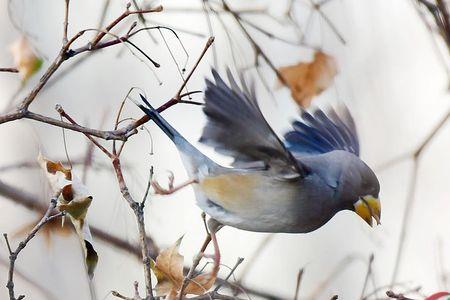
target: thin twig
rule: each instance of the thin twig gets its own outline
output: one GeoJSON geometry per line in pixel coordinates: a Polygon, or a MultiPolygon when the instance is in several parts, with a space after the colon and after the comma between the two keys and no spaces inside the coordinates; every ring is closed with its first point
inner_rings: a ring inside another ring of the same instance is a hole
{"type": "Polygon", "coordinates": [[[222,0],[222,5],[224,10],[230,13],[233,17],[252,46],[254,49],[256,57],[257,57],[261,56],[267,64],[273,71],[277,76],[280,81],[285,85],[287,85],[286,81],[279,71],[265,53],[259,45],[253,38],[247,30],[243,25],[240,19],[240,16],[235,11],[231,9],[225,0],[222,0]]]}
{"type": "Polygon", "coordinates": [[[413,168],[410,181],[409,188],[407,196],[407,201],[404,210],[402,221],[400,234],[399,241],[397,248],[395,263],[392,275],[391,284],[395,283],[401,266],[405,241],[407,237],[409,224],[410,220],[410,215],[416,199],[416,195],[418,171],[422,155],[423,155],[424,151],[436,135],[443,127],[446,123],[450,116],[450,111],[448,111],[442,119],[438,123],[430,132],[413,153],[413,168]]]}
{"type": "MultiPolygon", "coordinates": [[[[209,33],[210,36],[214,36],[214,33],[211,18],[209,13],[207,4],[208,0],[199,0],[202,1],[202,6],[207,24],[209,33]]],[[[215,45],[213,45],[212,50],[213,61],[213,65],[217,70],[218,66],[217,55],[217,50],[215,45]]]]}
{"type": "Polygon", "coordinates": [[[386,294],[389,298],[401,300],[415,300],[411,298],[409,298],[407,297],[402,294],[401,293],[397,294],[390,290],[386,292],[386,294]]]}
{"type": "MultiPolygon", "coordinates": [[[[146,290],[146,300],[153,300],[153,293],[151,280],[150,257],[148,251],[148,246],[146,236],[144,213],[143,207],[136,202],[130,194],[124,178],[120,161],[118,157],[111,153],[88,134],[84,135],[111,159],[122,196],[128,203],[135,215],[138,227],[139,237],[139,241],[141,252],[142,262],[144,267],[144,271],[146,290]]],[[[62,108],[57,106],[56,108],[61,115],[73,124],[77,124],[75,120],[66,113],[62,108]]]]}
{"type": "MultiPolygon", "coordinates": [[[[205,11],[201,8],[189,7],[185,6],[187,7],[164,7],[164,12],[167,13],[184,13],[182,14],[188,13],[201,14],[205,11]]],[[[248,8],[236,9],[235,12],[239,14],[248,14],[252,15],[256,14],[258,15],[267,13],[267,8],[263,7],[259,8],[248,8]]],[[[222,9],[218,9],[217,12],[223,14],[228,12],[222,9]]]]}
{"type": "Polygon", "coordinates": [[[10,263],[8,275],[8,281],[6,287],[8,288],[10,300],[21,300],[26,296],[21,295],[16,298],[14,288],[14,273],[15,263],[20,253],[35,236],[39,229],[43,226],[48,222],[54,219],[63,215],[64,213],[62,212],[52,215],[51,214],[57,203],[57,199],[59,195],[59,193],[52,198],[48,207],[44,215],[23,241],[22,240],[13,252],[10,242],[6,233],[3,234],[7,245],[10,256],[9,257],[10,263]]]}
{"type": "Polygon", "coordinates": [[[174,98],[178,100],[176,101],[179,101],[181,97],[180,96],[182,91],[191,77],[195,71],[200,62],[203,58],[205,54],[214,41],[214,37],[209,37],[200,55],[195,63],[193,67],[187,76],[178,90],[174,98]]]}
{"type": "MultiPolygon", "coordinates": [[[[234,273],[237,268],[244,260],[244,258],[239,257],[237,260],[237,261],[233,267],[230,271],[228,275],[224,278],[224,281],[227,282],[231,277],[234,273]]],[[[214,292],[218,292],[221,287],[222,287],[224,283],[219,283],[214,290],[214,292]]]]}
{"type": "MultiPolygon", "coordinates": [[[[42,214],[47,210],[46,205],[43,204],[38,197],[28,193],[21,189],[11,186],[0,180],[0,194],[4,199],[8,199],[32,211],[42,214]]],[[[91,232],[96,239],[100,240],[109,245],[138,257],[140,257],[140,248],[136,245],[131,244],[127,241],[112,235],[104,230],[91,224],[90,226],[91,232]]],[[[149,248],[149,256],[155,259],[159,253],[159,249],[156,244],[150,236],[146,237],[149,248]]]]}
{"type": "Polygon", "coordinates": [[[63,45],[67,44],[68,40],[68,26],[69,8],[70,0],[65,0],[65,10],[64,17],[63,40],[63,45]]]}
{"type": "MultiPolygon", "coordinates": [[[[32,114],[28,109],[30,105],[49,80],[65,61],[84,52],[97,50],[121,43],[126,42],[133,46],[145,55],[138,47],[128,40],[131,35],[116,39],[105,43],[97,44],[105,35],[109,33],[108,31],[128,16],[133,14],[154,12],[161,11],[163,7],[159,6],[155,8],[138,11],[130,11],[127,9],[124,13],[114,20],[111,24],[107,26],[107,31],[100,31],[94,40],[99,40],[94,45],[90,43],[81,49],[71,50],[70,48],[73,43],[80,38],[83,34],[90,30],[84,30],[80,31],[67,41],[60,50],[57,56],[41,77],[38,83],[17,107],[16,111],[4,115],[0,115],[0,124],[23,118],[31,118],[32,114]]],[[[55,121],[43,116],[34,119],[47,123],[46,121],[55,121]]],[[[159,66],[157,63],[153,61],[147,56],[155,66],[159,66]]],[[[64,26],[64,35],[67,29],[64,26]]],[[[57,123],[63,127],[64,127],[61,123],[57,123]]],[[[68,5],[67,7],[67,15],[68,13],[68,5]]]]}
{"type": "Polygon", "coordinates": [[[8,72],[13,73],[17,73],[20,71],[16,68],[13,67],[9,68],[0,68],[0,72],[8,72]]]}
{"type": "Polygon", "coordinates": [[[276,236],[273,234],[267,234],[259,244],[257,247],[250,256],[248,260],[241,271],[237,281],[240,283],[243,282],[243,281],[245,277],[254,265],[257,260],[260,256],[263,251],[267,246],[273,239],[276,236]]]}
{"type": "Polygon", "coordinates": [[[349,255],[345,257],[331,270],[331,271],[328,276],[327,276],[318,284],[316,286],[312,293],[309,296],[310,299],[318,299],[321,294],[332,281],[342,273],[355,261],[359,258],[353,255],[349,255]]]}
{"type": "Polygon", "coordinates": [[[209,300],[213,299],[226,300],[245,300],[237,297],[225,295],[219,293],[215,291],[210,291],[212,292],[205,293],[204,295],[188,298],[190,300],[209,300]]]}
{"type": "MultiPolygon", "coordinates": [[[[147,27],[147,21],[143,13],[141,12],[139,13],[138,14],[138,19],[141,23],[144,26],[142,27],[147,27]]],[[[158,44],[158,42],[155,38],[151,33],[150,31],[147,31],[148,36],[149,36],[153,43],[158,44]]],[[[131,0],[133,5],[137,11],[141,11],[141,9],[138,5],[136,1],[137,0],[131,0]]]]}
{"type": "Polygon", "coordinates": [[[149,191],[151,187],[152,179],[153,181],[154,170],[153,166],[150,167],[149,176],[146,189],[142,200],[140,205],[143,207],[144,207],[149,193],[149,191]]]}
{"type": "Polygon", "coordinates": [[[137,281],[134,282],[134,287],[135,293],[133,297],[128,297],[123,295],[116,291],[112,291],[111,294],[116,297],[120,299],[129,300],[146,300],[141,297],[139,293],[139,286],[137,281]]]}
{"type": "Polygon", "coordinates": [[[341,43],[345,45],[347,43],[346,42],[342,35],[333,23],[326,14],[322,11],[321,6],[324,4],[316,4],[311,0],[310,1],[313,7],[313,9],[315,9],[331,30],[337,37],[341,43]]]}
{"type": "Polygon", "coordinates": [[[105,29],[106,32],[99,32],[99,34],[95,37],[91,43],[92,47],[95,47],[102,39],[105,35],[119,23],[124,19],[130,15],[136,14],[140,14],[156,12],[161,12],[164,8],[160,5],[156,7],[150,9],[146,9],[131,11],[129,9],[130,4],[128,4],[126,10],[121,15],[108,25],[105,29]]]}
{"type": "Polygon", "coordinates": [[[193,277],[195,273],[195,270],[199,264],[207,247],[211,241],[212,240],[211,233],[207,230],[206,232],[207,234],[205,239],[199,252],[194,258],[191,266],[189,270],[187,275],[184,278],[181,287],[180,291],[179,298],[182,299],[184,295],[183,296],[184,291],[187,286],[189,282],[193,277]]]}
{"type": "Polygon", "coordinates": [[[366,288],[367,290],[367,285],[370,277],[372,274],[372,265],[374,260],[374,256],[373,253],[372,253],[369,258],[367,270],[363,286],[361,293],[360,299],[363,299],[365,294],[366,288]]]}
{"type": "MultiPolygon", "coordinates": [[[[93,143],[103,152],[111,159],[113,158],[113,154],[112,154],[105,148],[100,144],[93,138],[88,134],[85,134],[86,137],[93,143]]],[[[71,123],[74,125],[78,125],[64,110],[61,105],[57,104],[55,107],[55,108],[60,115],[65,118],[71,123]]]]}
{"type": "Polygon", "coordinates": [[[301,268],[298,273],[297,275],[296,286],[293,300],[298,300],[300,288],[301,281],[303,277],[304,272],[304,268],[301,268]]]}
{"type": "Polygon", "coordinates": [[[135,215],[137,221],[139,236],[139,241],[143,263],[146,289],[146,299],[153,300],[153,295],[150,264],[151,260],[148,254],[148,246],[146,236],[144,213],[143,207],[137,202],[134,200],[128,190],[122,171],[119,157],[115,157],[112,161],[116,175],[119,185],[120,190],[124,199],[128,202],[135,215]]]}

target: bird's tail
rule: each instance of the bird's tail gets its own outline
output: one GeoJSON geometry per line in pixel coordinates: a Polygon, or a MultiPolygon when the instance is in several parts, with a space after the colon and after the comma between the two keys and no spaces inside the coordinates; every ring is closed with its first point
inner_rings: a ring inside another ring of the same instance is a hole
{"type": "Polygon", "coordinates": [[[141,104],[137,104],[139,108],[151,118],[155,123],[174,143],[178,149],[182,154],[182,158],[189,173],[195,173],[197,168],[203,163],[207,163],[211,161],[202,153],[184,138],[176,129],[171,126],[147,100],[143,95],[140,95],[143,102],[144,102],[145,106],[141,104]]]}
{"type": "Polygon", "coordinates": [[[140,109],[149,116],[162,131],[176,144],[177,144],[177,140],[183,140],[187,142],[182,136],[182,135],[175,130],[159,113],[147,100],[143,95],[140,95],[141,99],[145,104],[147,106],[145,106],[141,104],[137,104],[140,109]]]}

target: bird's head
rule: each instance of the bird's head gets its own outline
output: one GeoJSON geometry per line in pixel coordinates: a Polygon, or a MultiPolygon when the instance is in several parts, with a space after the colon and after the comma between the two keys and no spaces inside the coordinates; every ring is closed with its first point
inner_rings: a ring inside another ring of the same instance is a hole
{"type": "Polygon", "coordinates": [[[341,183],[338,189],[341,195],[341,200],[345,202],[346,208],[352,210],[362,218],[369,226],[373,226],[373,218],[379,226],[380,222],[381,214],[381,206],[379,198],[380,186],[379,182],[374,172],[361,160],[358,157],[354,156],[349,164],[342,170],[341,183]]]}

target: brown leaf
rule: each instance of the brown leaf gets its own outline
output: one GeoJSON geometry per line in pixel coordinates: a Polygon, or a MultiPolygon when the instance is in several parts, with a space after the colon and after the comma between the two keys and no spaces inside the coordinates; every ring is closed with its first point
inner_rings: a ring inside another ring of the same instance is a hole
{"type": "Polygon", "coordinates": [[[85,185],[80,181],[78,177],[74,175],[70,169],[66,169],[60,162],[54,162],[45,158],[40,153],[38,160],[41,166],[46,172],[47,177],[54,192],[60,194],[58,199],[57,208],[61,211],[65,212],[69,217],[74,226],[84,251],[86,264],[89,276],[92,278],[94,270],[98,261],[98,256],[93,246],[93,241],[86,218],[87,213],[93,199],[85,185]]]}
{"type": "Polygon", "coordinates": [[[183,264],[184,260],[183,256],[179,254],[179,248],[182,238],[181,238],[176,241],[174,245],[164,250],[157,256],[156,261],[152,268],[157,278],[158,282],[155,288],[156,296],[166,296],[175,291],[175,294],[181,287],[184,276],[183,273],[183,264]]]}
{"type": "Polygon", "coordinates": [[[185,293],[188,294],[202,295],[206,293],[214,284],[217,277],[217,272],[213,270],[211,273],[204,274],[200,274],[190,280],[185,290],[185,293]]]}
{"type": "Polygon", "coordinates": [[[46,162],[46,164],[47,172],[54,175],[55,173],[59,171],[62,172],[67,180],[72,180],[72,177],[71,170],[64,167],[61,162],[56,162],[58,163],[49,160],[45,160],[46,162]]]}
{"type": "Polygon", "coordinates": [[[40,154],[38,158],[39,163],[46,172],[47,177],[54,192],[60,192],[61,194],[59,198],[57,207],[60,211],[64,211],[77,221],[83,223],[93,198],[89,193],[87,188],[77,177],[72,174],[72,170],[66,168],[59,162],[54,162],[45,158],[40,154]]]}
{"type": "Polygon", "coordinates": [[[23,81],[25,81],[38,71],[42,67],[43,60],[36,55],[25,36],[23,36],[18,39],[10,46],[10,50],[13,56],[14,61],[23,81]]]}
{"type": "Polygon", "coordinates": [[[334,78],[337,73],[337,66],[334,58],[320,51],[315,53],[313,61],[307,63],[301,62],[295,65],[282,67],[278,69],[285,80],[288,87],[290,88],[292,96],[299,106],[306,108],[310,105],[313,97],[318,95],[332,84],[334,78]]]}
{"type": "Polygon", "coordinates": [[[72,184],[68,184],[62,188],[62,196],[64,199],[65,200],[69,202],[72,200],[73,200],[74,195],[73,194],[72,184]]]}
{"type": "Polygon", "coordinates": [[[98,255],[90,241],[86,240],[84,240],[84,248],[86,255],[85,253],[85,258],[87,269],[88,274],[92,279],[97,264],[98,262],[98,255]]]}
{"type": "MultiPolygon", "coordinates": [[[[184,260],[183,256],[179,254],[179,248],[182,238],[178,239],[174,245],[162,251],[161,252],[156,259],[156,262],[152,262],[151,267],[158,281],[157,285],[155,287],[155,294],[157,297],[162,296],[166,296],[166,299],[175,299],[181,289],[184,277],[183,272],[183,268],[184,260]]],[[[215,282],[218,270],[214,270],[210,273],[200,274],[195,277],[189,282],[184,291],[185,294],[203,295],[212,287],[215,282]]]]}

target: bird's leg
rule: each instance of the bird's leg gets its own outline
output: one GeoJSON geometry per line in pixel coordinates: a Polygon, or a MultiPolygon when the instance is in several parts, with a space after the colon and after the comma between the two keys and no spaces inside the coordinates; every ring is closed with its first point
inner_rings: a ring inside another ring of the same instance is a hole
{"type": "Polygon", "coordinates": [[[182,300],[184,295],[184,291],[190,280],[194,277],[195,269],[199,265],[200,261],[203,257],[208,257],[204,253],[207,247],[211,241],[213,241],[214,251],[214,264],[212,272],[217,275],[220,265],[220,253],[217,242],[216,235],[217,231],[221,229],[224,225],[213,219],[209,219],[206,225],[206,217],[205,213],[202,213],[202,218],[204,222],[207,235],[205,239],[198,255],[194,257],[192,265],[188,273],[183,280],[178,299],[182,300]]]}
{"type": "Polygon", "coordinates": [[[214,247],[214,266],[213,268],[216,274],[220,266],[221,255],[218,243],[216,236],[216,234],[224,225],[213,218],[210,218],[208,221],[209,235],[214,247]]]}
{"type": "Polygon", "coordinates": [[[191,179],[177,186],[174,186],[174,176],[172,172],[170,172],[169,177],[169,185],[168,189],[163,188],[156,180],[151,180],[151,184],[155,192],[155,194],[164,195],[168,195],[173,193],[193,183],[199,182],[196,180],[198,179],[191,179]]]}

